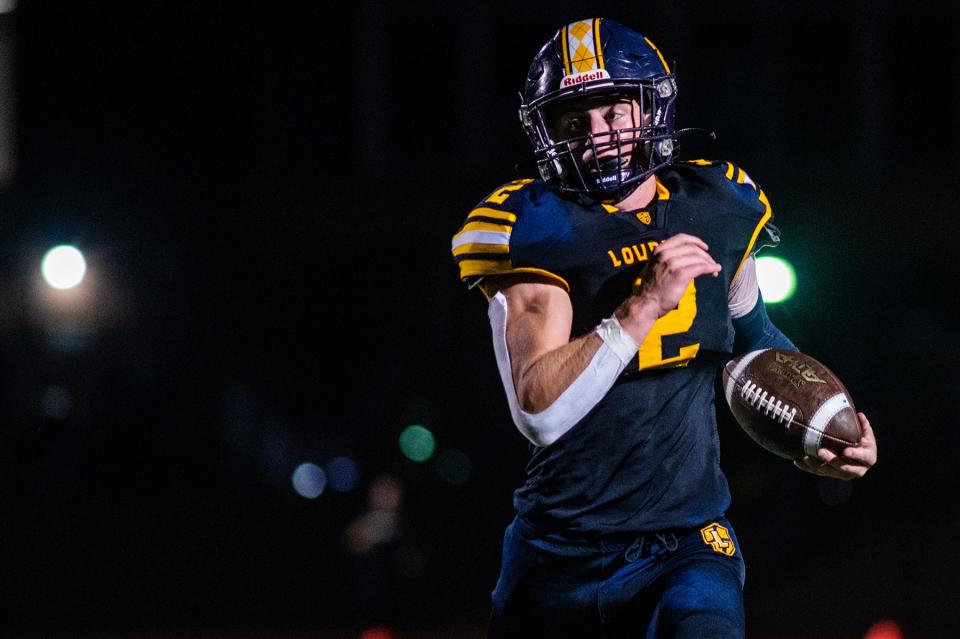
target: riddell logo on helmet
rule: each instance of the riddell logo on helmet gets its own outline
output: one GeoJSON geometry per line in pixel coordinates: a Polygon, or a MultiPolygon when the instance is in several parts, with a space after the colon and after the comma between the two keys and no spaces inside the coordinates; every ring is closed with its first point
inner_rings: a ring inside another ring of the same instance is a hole
{"type": "Polygon", "coordinates": [[[604,68],[566,76],[562,79],[561,84],[564,88],[602,79],[611,79],[609,74],[604,68]]]}

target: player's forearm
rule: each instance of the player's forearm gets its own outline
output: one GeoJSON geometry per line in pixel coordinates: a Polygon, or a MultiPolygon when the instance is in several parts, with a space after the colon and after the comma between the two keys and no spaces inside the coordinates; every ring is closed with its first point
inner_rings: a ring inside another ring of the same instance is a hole
{"type": "MultiPolygon", "coordinates": [[[[574,340],[569,340],[570,325],[564,316],[568,308],[562,303],[552,309],[538,303],[520,305],[508,325],[507,298],[502,292],[498,292],[490,299],[489,314],[497,363],[514,422],[520,431],[534,446],[549,446],[575,425],[601,401],[629,361],[636,355],[637,346],[614,318],[603,320],[595,331],[574,340]]],[[[516,303],[519,291],[512,290],[516,303]]]]}
{"type": "Polygon", "coordinates": [[[598,332],[591,332],[543,355],[529,362],[520,361],[515,367],[514,375],[519,406],[525,411],[531,413],[539,413],[554,403],[586,369],[604,343],[598,332]]]}
{"type": "MultiPolygon", "coordinates": [[[[523,410],[534,413],[542,411],[549,406],[579,378],[604,344],[605,338],[611,342],[609,327],[599,328],[562,346],[546,353],[532,361],[522,363],[515,368],[515,380],[519,403],[523,410]]],[[[619,351],[621,359],[631,359],[657,319],[656,305],[643,295],[636,294],[631,296],[615,310],[614,316],[619,324],[614,330],[622,330],[625,334],[616,339],[615,350],[619,351]]]]}

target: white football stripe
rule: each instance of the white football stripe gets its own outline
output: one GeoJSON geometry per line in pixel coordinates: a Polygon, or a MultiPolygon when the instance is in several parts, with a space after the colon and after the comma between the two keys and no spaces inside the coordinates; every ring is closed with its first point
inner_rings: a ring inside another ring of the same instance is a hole
{"type": "Polygon", "coordinates": [[[452,247],[455,248],[463,244],[473,243],[490,244],[509,244],[510,233],[506,232],[486,231],[467,231],[456,236],[452,242],[452,247]]]}
{"type": "Polygon", "coordinates": [[[846,397],[842,392],[830,398],[825,402],[821,406],[809,421],[804,434],[804,449],[805,453],[812,456],[816,456],[822,437],[824,429],[833,417],[842,410],[850,405],[846,397]]]}
{"type": "Polygon", "coordinates": [[[762,349],[760,350],[752,351],[745,354],[731,373],[727,381],[725,388],[725,394],[728,405],[731,405],[733,394],[735,390],[736,382],[740,375],[755,357],[769,349],[762,349]]]}

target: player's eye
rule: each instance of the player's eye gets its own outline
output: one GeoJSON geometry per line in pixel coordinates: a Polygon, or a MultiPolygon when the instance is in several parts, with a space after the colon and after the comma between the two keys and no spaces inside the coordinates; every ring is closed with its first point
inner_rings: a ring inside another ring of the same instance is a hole
{"type": "Polygon", "coordinates": [[[605,117],[608,122],[612,122],[621,120],[626,117],[630,114],[624,109],[613,109],[607,113],[605,117]]]}

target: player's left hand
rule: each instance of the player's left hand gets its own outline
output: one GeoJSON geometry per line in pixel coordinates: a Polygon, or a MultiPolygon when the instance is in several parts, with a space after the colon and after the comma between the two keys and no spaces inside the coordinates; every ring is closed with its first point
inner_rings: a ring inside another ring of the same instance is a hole
{"type": "Polygon", "coordinates": [[[846,480],[862,477],[877,462],[877,445],[875,436],[868,419],[862,412],[857,414],[862,429],[860,445],[845,448],[841,457],[826,449],[819,449],[816,456],[806,456],[793,462],[795,466],[805,471],[818,475],[831,477],[846,480]]]}

